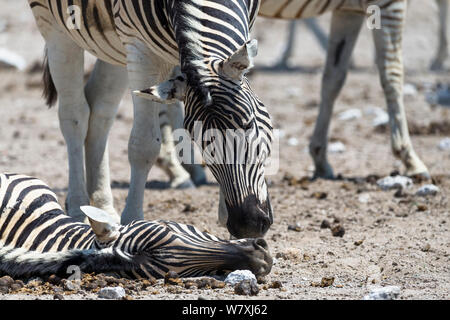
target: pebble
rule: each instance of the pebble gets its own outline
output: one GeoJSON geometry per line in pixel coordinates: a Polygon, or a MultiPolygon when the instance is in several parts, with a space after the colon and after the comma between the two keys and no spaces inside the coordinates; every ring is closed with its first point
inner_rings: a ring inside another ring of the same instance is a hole
{"type": "Polygon", "coordinates": [[[124,289],[121,287],[108,287],[101,289],[98,294],[98,297],[104,299],[120,299],[124,298],[126,294],[124,289]]]}
{"type": "Polygon", "coordinates": [[[346,151],[346,147],[345,146],[342,142],[338,141],[337,142],[331,143],[329,144],[327,148],[329,153],[333,154],[334,153],[343,153],[346,151]]]}
{"type": "Polygon", "coordinates": [[[396,286],[386,286],[388,287],[383,287],[374,289],[367,295],[364,298],[364,300],[393,300],[397,298],[400,294],[400,287],[396,286]]]}
{"type": "Polygon", "coordinates": [[[8,287],[14,283],[14,280],[9,276],[4,276],[0,278],[0,286],[3,286],[8,287]]]}
{"type": "Polygon", "coordinates": [[[388,124],[389,120],[389,116],[387,112],[382,109],[378,107],[370,107],[366,109],[365,113],[369,115],[374,115],[375,117],[372,121],[372,125],[375,127],[386,125],[388,124]]]}
{"type": "Polygon", "coordinates": [[[405,96],[416,96],[418,92],[418,91],[415,85],[409,83],[405,83],[403,88],[403,92],[405,96]]]}
{"type": "Polygon", "coordinates": [[[232,286],[234,286],[239,283],[246,280],[254,282],[256,285],[257,281],[257,280],[255,276],[251,271],[247,270],[239,270],[232,272],[226,277],[225,282],[226,283],[232,286]]]}
{"type": "Polygon", "coordinates": [[[362,112],[358,109],[350,109],[345,111],[344,111],[339,114],[338,117],[339,120],[346,121],[354,120],[358,119],[362,117],[362,112]]]}
{"type": "Polygon", "coordinates": [[[65,291],[79,291],[81,288],[79,284],[73,281],[64,279],[61,282],[65,291]]]}
{"type": "Polygon", "coordinates": [[[437,194],[440,190],[438,187],[432,184],[428,184],[419,188],[416,193],[417,196],[427,196],[431,195],[433,196],[437,194]]]}
{"type": "Polygon", "coordinates": [[[24,58],[9,50],[4,48],[0,48],[0,67],[11,68],[17,69],[21,71],[25,70],[26,68],[26,62],[24,58]]]}
{"type": "Polygon", "coordinates": [[[58,293],[54,295],[53,298],[55,300],[65,300],[63,295],[58,293]]]}
{"type": "Polygon", "coordinates": [[[299,140],[297,138],[293,137],[291,138],[289,138],[288,141],[288,145],[291,146],[298,146],[299,144],[299,140]]]}
{"type": "Polygon", "coordinates": [[[439,142],[438,147],[440,150],[445,151],[450,151],[450,138],[448,137],[447,137],[443,139],[439,142]]]}
{"type": "Polygon", "coordinates": [[[332,235],[335,237],[343,237],[345,233],[345,231],[344,227],[339,224],[335,225],[331,228],[332,235]]]}
{"type": "Polygon", "coordinates": [[[259,293],[259,289],[256,283],[256,281],[254,282],[250,280],[244,280],[235,285],[235,291],[234,289],[235,294],[241,295],[245,295],[249,296],[249,295],[253,296],[258,294],[259,293]]]}
{"type": "Polygon", "coordinates": [[[359,194],[358,200],[359,202],[364,204],[369,202],[370,198],[370,195],[368,193],[364,193],[360,195],[359,194]]]}
{"type": "Polygon", "coordinates": [[[408,188],[413,185],[413,181],[409,178],[404,176],[396,175],[398,176],[388,176],[377,181],[377,185],[383,190],[400,189],[404,189],[408,188]]]}
{"type": "Polygon", "coordinates": [[[320,228],[323,229],[331,228],[331,223],[327,220],[323,220],[321,224],[320,228]]]}

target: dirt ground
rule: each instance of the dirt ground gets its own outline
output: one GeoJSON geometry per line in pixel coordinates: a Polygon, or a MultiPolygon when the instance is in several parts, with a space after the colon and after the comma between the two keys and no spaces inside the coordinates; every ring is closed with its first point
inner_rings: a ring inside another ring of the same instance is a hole
{"type": "MultiPolygon", "coordinates": [[[[418,91],[405,97],[408,121],[415,128],[412,140],[416,151],[428,167],[441,193],[429,198],[414,196],[415,191],[424,183],[417,183],[401,197],[395,197],[395,191],[381,191],[373,182],[374,176],[383,177],[395,171],[404,171],[401,164],[391,153],[388,131],[380,132],[372,127],[373,115],[366,114],[369,107],[386,108],[374,63],[374,48],[369,30],[363,30],[354,55],[356,70],[350,72],[346,85],[335,107],[330,140],[344,143],[346,151],[328,155],[336,173],[342,175],[342,180],[310,182],[302,178],[312,176],[312,161],[306,150],[318,110],[321,74],[325,57],[319,45],[303,24],[299,25],[295,54],[289,63],[306,68],[310,72],[254,72],[251,77],[253,87],[270,110],[275,127],[283,132],[280,142],[280,168],[277,174],[269,177],[271,198],[274,211],[274,223],[266,236],[275,263],[271,273],[266,277],[267,285],[260,284],[260,293],[248,299],[361,299],[375,287],[393,285],[401,287],[400,299],[448,299],[450,291],[450,216],[449,212],[450,170],[450,152],[438,149],[439,142],[449,135],[450,108],[430,108],[425,99],[424,88],[441,82],[450,83],[449,69],[438,74],[427,71],[437,46],[437,19],[434,1],[411,1],[404,41],[405,82],[414,85],[418,91]],[[335,237],[329,229],[320,227],[324,219],[345,229],[344,237],[335,237]],[[362,110],[362,117],[354,120],[339,120],[340,112],[355,108],[362,110]],[[323,277],[334,277],[333,285],[326,287],[317,286],[323,277]],[[442,130],[436,134],[427,129],[434,123],[441,124],[442,130]],[[267,288],[273,281],[281,281],[282,288],[267,288]]],[[[66,147],[59,129],[56,109],[47,109],[41,97],[40,73],[0,69],[0,171],[16,172],[37,176],[54,188],[63,204],[68,178],[66,147]]],[[[228,232],[217,224],[218,188],[209,172],[210,185],[193,190],[168,190],[163,188],[168,179],[160,169],[153,168],[149,177],[150,184],[145,193],[145,219],[167,219],[194,225],[227,239],[228,232]],[[192,210],[184,210],[189,204],[192,210]]],[[[41,61],[44,43],[36,28],[26,1],[2,0],[0,7],[0,23],[4,24],[0,36],[0,48],[7,48],[25,58],[29,66],[41,61]]],[[[132,106],[128,94],[123,101],[110,137],[111,174],[116,207],[120,210],[124,208],[129,176],[127,144],[132,122],[132,106]]],[[[144,290],[130,291],[129,296],[135,299],[241,299],[230,286],[220,289],[202,289],[166,286],[160,282],[144,290]]],[[[261,19],[257,24],[255,35],[261,42],[256,64],[260,67],[273,64],[281,52],[288,23],[261,19]]],[[[36,290],[18,294],[0,294],[0,299],[54,299],[51,287],[47,292],[36,290]]],[[[94,292],[64,295],[66,299],[97,299],[94,292]]],[[[324,29],[328,29],[330,15],[325,15],[318,20],[324,29]]],[[[93,57],[88,57],[87,66],[92,65],[93,57]]]]}

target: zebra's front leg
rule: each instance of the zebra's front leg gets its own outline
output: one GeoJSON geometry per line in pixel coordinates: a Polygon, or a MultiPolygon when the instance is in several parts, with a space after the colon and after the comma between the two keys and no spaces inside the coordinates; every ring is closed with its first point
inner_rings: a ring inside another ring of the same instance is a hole
{"type": "Polygon", "coordinates": [[[437,55],[432,64],[430,68],[432,70],[442,70],[446,59],[448,58],[449,53],[448,48],[447,29],[448,7],[448,0],[436,0],[438,5],[439,15],[439,44],[438,51],[437,55]]]}
{"type": "Polygon", "coordinates": [[[60,128],[64,137],[67,147],[69,167],[69,180],[68,193],[66,199],[66,208],[68,215],[80,221],[84,221],[85,215],[81,212],[80,206],[89,205],[89,199],[86,188],[84,165],[84,143],[87,135],[90,109],[84,93],[84,51],[73,42],[68,39],[64,34],[56,32],[46,38],[48,61],[51,75],[59,97],[58,117],[59,117],[60,128]]]}
{"type": "MultiPolygon", "coordinates": [[[[151,101],[137,96],[133,94],[134,115],[133,126],[128,145],[128,156],[131,168],[130,186],[125,208],[121,216],[121,224],[127,224],[135,220],[143,220],[143,204],[145,187],[148,175],[159,154],[161,146],[161,136],[159,120],[159,112],[160,104],[151,101]]],[[[156,84],[161,78],[162,73],[169,73],[169,66],[157,56],[148,49],[145,44],[137,41],[126,46],[127,52],[127,64],[129,83],[132,91],[139,90],[150,87],[156,84]]]]}
{"type": "Polygon", "coordinates": [[[391,134],[391,144],[394,155],[402,161],[406,168],[406,175],[413,176],[429,177],[428,169],[414,151],[410,138],[408,128],[403,98],[404,72],[402,54],[402,37],[405,18],[406,2],[395,2],[389,6],[382,9],[381,14],[381,28],[373,30],[375,43],[377,54],[377,63],[380,75],[381,83],[386,97],[390,122],[391,134]]]}
{"type": "Polygon", "coordinates": [[[327,159],[327,147],[328,133],[334,104],[345,82],[353,50],[362,24],[364,20],[364,16],[356,13],[337,11],[333,13],[330,38],[328,48],[326,65],[322,80],[321,101],[319,113],[309,148],[310,152],[315,164],[315,171],[314,178],[320,178],[333,179],[334,175],[333,170],[327,159]]]}
{"type": "Polygon", "coordinates": [[[190,175],[182,166],[176,154],[175,143],[173,133],[173,128],[170,120],[169,111],[169,106],[165,105],[160,105],[160,111],[159,115],[162,140],[161,149],[160,154],[157,161],[157,165],[170,177],[170,187],[179,189],[194,188],[195,186],[190,177],[190,175]]]}
{"type": "Polygon", "coordinates": [[[126,68],[109,64],[100,60],[97,60],[95,67],[85,88],[85,94],[90,107],[89,127],[85,144],[87,190],[90,200],[91,205],[102,209],[120,220],[114,208],[113,199],[110,183],[109,156],[107,143],[110,130],[113,123],[122,97],[128,85],[128,80],[126,68]]]}

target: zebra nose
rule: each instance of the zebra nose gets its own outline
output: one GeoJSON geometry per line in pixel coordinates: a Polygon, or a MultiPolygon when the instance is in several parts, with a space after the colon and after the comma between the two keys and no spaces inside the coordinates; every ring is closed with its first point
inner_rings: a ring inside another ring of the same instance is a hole
{"type": "Polygon", "coordinates": [[[259,238],[254,240],[253,244],[256,250],[257,249],[258,249],[266,251],[268,250],[268,245],[266,241],[262,238],[259,238]]]}

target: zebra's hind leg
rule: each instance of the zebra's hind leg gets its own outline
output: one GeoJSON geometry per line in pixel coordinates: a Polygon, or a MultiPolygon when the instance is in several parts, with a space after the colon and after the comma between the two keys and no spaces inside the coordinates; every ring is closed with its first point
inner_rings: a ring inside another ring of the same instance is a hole
{"type": "Polygon", "coordinates": [[[109,133],[117,112],[119,104],[128,84],[127,72],[125,67],[115,66],[97,59],[95,67],[85,87],[85,94],[90,107],[90,112],[89,125],[85,147],[87,190],[90,200],[91,205],[102,209],[119,219],[114,207],[110,183],[109,159],[107,142],[109,133]]]}
{"type": "Polygon", "coordinates": [[[438,5],[439,13],[440,28],[439,33],[439,44],[438,51],[437,55],[432,64],[430,68],[432,70],[442,70],[445,62],[449,55],[448,46],[447,32],[448,4],[448,0],[436,0],[438,5]]]}
{"type": "Polygon", "coordinates": [[[382,86],[385,93],[390,121],[391,135],[391,144],[394,155],[401,159],[406,168],[406,175],[411,176],[420,176],[426,178],[430,177],[427,168],[414,151],[410,138],[404,105],[403,96],[404,72],[402,54],[402,37],[404,24],[405,20],[406,2],[394,2],[386,7],[382,8],[381,15],[381,27],[373,30],[375,43],[377,54],[377,62],[382,86]]]}
{"type": "Polygon", "coordinates": [[[345,82],[353,50],[364,19],[364,15],[350,12],[343,12],[337,11],[333,13],[330,38],[328,48],[326,65],[322,80],[321,101],[319,113],[309,148],[310,152],[315,164],[315,178],[323,178],[330,179],[334,178],[333,170],[328,162],[326,153],[327,147],[327,141],[332,112],[335,101],[341,90],[345,82]]]}
{"type": "Polygon", "coordinates": [[[165,105],[161,105],[159,115],[162,140],[161,149],[158,159],[156,163],[170,178],[170,187],[179,189],[194,188],[195,186],[190,177],[190,175],[182,166],[176,154],[175,144],[172,127],[169,114],[169,106],[165,105]]]}
{"type": "Polygon", "coordinates": [[[59,115],[60,128],[64,137],[67,147],[69,166],[69,180],[68,193],[66,199],[66,209],[70,216],[80,221],[84,221],[85,217],[80,210],[80,206],[89,205],[89,199],[86,187],[84,165],[84,143],[87,135],[90,109],[84,93],[84,50],[79,47],[64,34],[57,31],[46,34],[46,43],[49,69],[59,97],[58,117],[59,115]]]}

